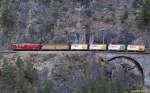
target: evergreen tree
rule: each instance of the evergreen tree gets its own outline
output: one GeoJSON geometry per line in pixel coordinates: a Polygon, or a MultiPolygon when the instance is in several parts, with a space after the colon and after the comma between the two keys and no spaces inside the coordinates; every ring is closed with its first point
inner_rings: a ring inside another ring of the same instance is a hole
{"type": "Polygon", "coordinates": [[[122,24],[123,22],[124,24],[125,20],[127,20],[129,16],[129,12],[127,11],[125,11],[123,15],[122,15],[120,19],[122,24]]]}
{"type": "Polygon", "coordinates": [[[77,88],[75,91],[75,93],[83,93],[81,88],[77,88]]]}
{"type": "Polygon", "coordinates": [[[49,80],[47,80],[44,84],[44,86],[42,90],[42,93],[54,93],[54,88],[53,90],[54,85],[53,81],[49,80]]]}
{"type": "Polygon", "coordinates": [[[141,11],[139,16],[137,18],[139,22],[139,25],[150,26],[150,0],[144,0],[144,3],[141,11]]]}
{"type": "Polygon", "coordinates": [[[93,81],[89,74],[88,73],[85,77],[87,84],[87,93],[93,93],[94,90],[93,81]]]}
{"type": "Polygon", "coordinates": [[[2,76],[4,79],[4,80],[8,81],[9,84],[13,84],[14,83],[14,79],[15,75],[14,76],[15,68],[7,59],[4,59],[4,62],[2,66],[1,72],[2,76]]]}
{"type": "Polygon", "coordinates": [[[11,2],[10,0],[3,0],[2,5],[0,9],[0,25],[4,28],[6,29],[7,28],[11,26],[12,26],[13,22],[13,20],[12,15],[10,10],[11,2]]]}

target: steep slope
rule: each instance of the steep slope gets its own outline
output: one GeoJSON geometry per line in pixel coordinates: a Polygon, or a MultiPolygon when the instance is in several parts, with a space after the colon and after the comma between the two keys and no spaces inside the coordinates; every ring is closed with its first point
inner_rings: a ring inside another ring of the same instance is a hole
{"type": "Polygon", "coordinates": [[[150,33],[145,31],[144,29],[139,29],[137,26],[137,21],[135,20],[138,15],[141,8],[140,7],[144,4],[143,0],[1,0],[0,3],[1,7],[0,8],[1,15],[0,20],[0,43],[1,47],[5,48],[9,48],[11,43],[89,43],[118,43],[129,43],[144,44],[148,45],[150,41],[149,37],[150,33]]]}

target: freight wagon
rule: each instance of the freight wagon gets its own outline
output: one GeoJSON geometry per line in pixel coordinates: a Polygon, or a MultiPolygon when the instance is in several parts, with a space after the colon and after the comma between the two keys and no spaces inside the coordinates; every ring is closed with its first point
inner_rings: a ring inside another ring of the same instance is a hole
{"type": "Polygon", "coordinates": [[[143,45],[128,45],[127,47],[127,51],[131,51],[144,52],[145,50],[145,46],[143,45]]]}
{"type": "Polygon", "coordinates": [[[71,50],[88,50],[88,45],[86,44],[71,44],[71,50]]]}
{"type": "Polygon", "coordinates": [[[105,44],[90,44],[89,49],[90,50],[107,50],[107,45],[105,44]]]}
{"type": "Polygon", "coordinates": [[[41,50],[69,50],[69,45],[67,44],[50,44],[46,45],[42,45],[41,50]]]}
{"type": "Polygon", "coordinates": [[[108,50],[109,50],[112,51],[110,50],[115,51],[125,51],[126,49],[126,45],[124,44],[109,44],[108,46],[108,50]]]}

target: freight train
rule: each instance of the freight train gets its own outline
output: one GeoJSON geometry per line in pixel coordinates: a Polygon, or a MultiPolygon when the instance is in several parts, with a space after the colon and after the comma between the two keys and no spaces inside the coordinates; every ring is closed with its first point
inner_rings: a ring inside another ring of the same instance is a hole
{"type": "Polygon", "coordinates": [[[11,47],[12,50],[17,51],[17,50],[20,51],[24,51],[22,50],[27,51],[31,50],[38,51],[53,51],[58,50],[56,51],[60,50],[62,51],[67,50],[71,51],[76,50],[80,51],[82,50],[86,51],[84,50],[92,51],[94,50],[99,51],[97,50],[102,51],[125,51],[140,52],[144,52],[146,50],[145,45],[133,45],[117,44],[70,44],[72,45],[66,44],[12,44],[11,47]]]}

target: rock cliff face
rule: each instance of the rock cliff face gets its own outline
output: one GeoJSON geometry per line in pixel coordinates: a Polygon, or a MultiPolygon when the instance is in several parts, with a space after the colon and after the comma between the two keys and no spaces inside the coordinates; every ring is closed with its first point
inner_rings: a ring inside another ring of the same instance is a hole
{"type": "Polygon", "coordinates": [[[0,8],[1,14],[0,21],[1,19],[0,26],[0,43],[1,47],[5,48],[9,48],[11,43],[113,43],[127,43],[146,44],[148,47],[150,33],[145,31],[144,29],[140,29],[137,27],[137,23],[135,19],[138,14],[143,3],[143,0],[1,0],[0,3],[1,7],[0,8]]]}

